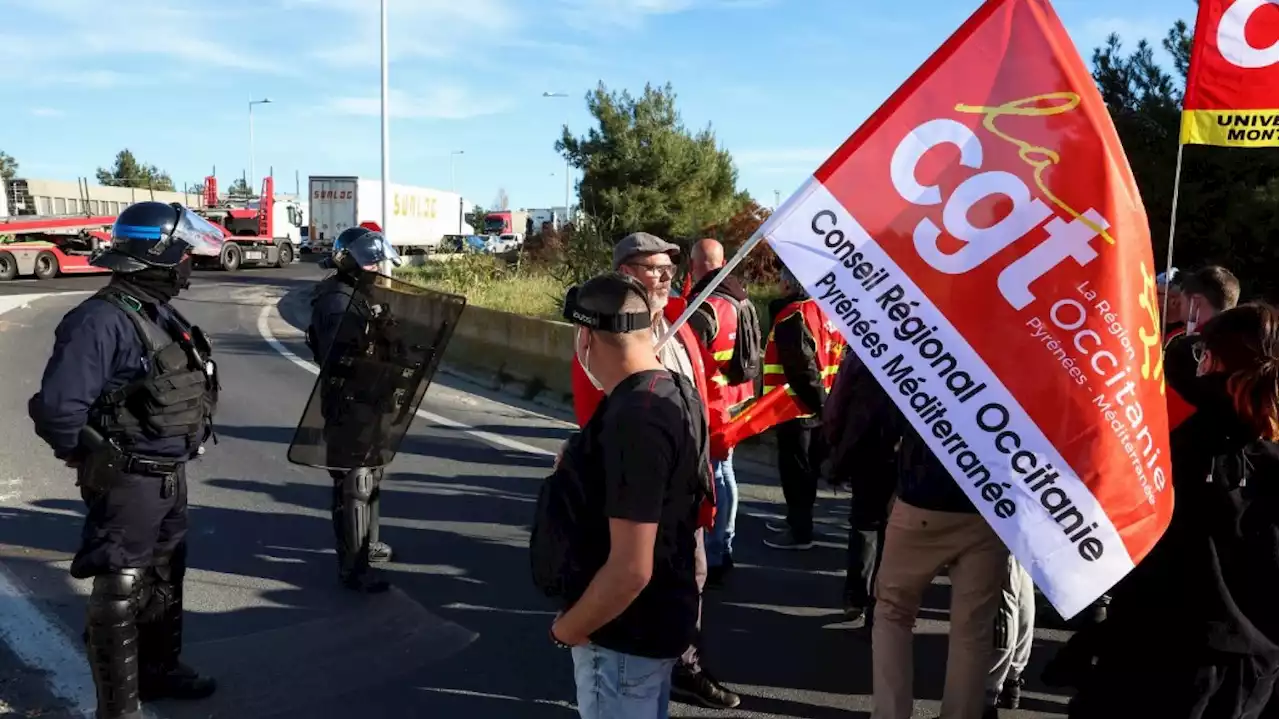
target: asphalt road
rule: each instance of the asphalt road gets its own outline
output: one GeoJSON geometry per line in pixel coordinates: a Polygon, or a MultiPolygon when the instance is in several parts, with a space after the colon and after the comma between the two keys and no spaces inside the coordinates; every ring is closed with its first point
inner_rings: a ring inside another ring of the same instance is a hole
{"type": "MultiPolygon", "coordinates": [[[[200,274],[176,306],[213,336],[224,386],[218,417],[218,443],[190,467],[190,569],[187,580],[186,660],[221,679],[216,696],[196,704],[160,703],[150,708],[160,717],[503,717],[526,719],[576,717],[569,657],[545,639],[555,609],[537,594],[529,581],[526,539],[538,486],[567,425],[453,376],[438,376],[383,486],[383,538],[395,548],[396,562],[386,566],[398,589],[381,597],[359,597],[337,589],[327,474],[287,462],[286,449],[315,377],[292,353],[307,357],[298,326],[306,310],[299,293],[321,276],[313,264],[282,269],[200,274]]],[[[38,384],[58,319],[104,279],[84,277],[0,284],[0,618],[0,694],[0,716],[69,716],[92,705],[91,684],[77,646],[88,586],[65,572],[77,544],[82,508],[72,476],[32,433],[25,406],[38,384]],[[39,635],[35,617],[47,618],[54,630],[39,635]]],[[[746,464],[737,468],[743,491],[737,543],[738,568],[726,588],[708,592],[704,619],[709,667],[745,697],[740,709],[718,713],[673,703],[672,716],[823,718],[869,716],[871,652],[866,633],[842,621],[837,604],[843,579],[845,533],[838,527],[848,501],[824,490],[819,501],[820,545],[808,553],[783,553],[763,548],[764,520],[776,517],[781,497],[770,469],[746,464]]],[[[916,644],[917,717],[937,716],[945,652],[947,589],[942,579],[927,598],[916,644]]],[[[1007,717],[1060,717],[1066,698],[1041,691],[1033,678],[1065,636],[1059,631],[1039,631],[1025,706],[1007,717]]]]}

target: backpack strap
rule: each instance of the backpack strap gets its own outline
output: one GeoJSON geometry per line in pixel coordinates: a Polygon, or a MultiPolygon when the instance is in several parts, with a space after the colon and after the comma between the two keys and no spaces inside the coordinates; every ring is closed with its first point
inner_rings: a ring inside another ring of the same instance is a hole
{"type": "Polygon", "coordinates": [[[685,407],[692,425],[692,434],[697,446],[697,463],[701,487],[704,497],[710,500],[713,507],[715,500],[715,489],[711,469],[709,450],[709,429],[706,422],[702,418],[702,412],[699,405],[693,401],[688,390],[682,382],[682,376],[668,370],[669,375],[679,394],[685,407]]]}
{"type": "Polygon", "coordinates": [[[120,289],[109,286],[99,291],[95,296],[121,309],[136,329],[149,354],[157,352],[173,342],[173,337],[160,325],[158,316],[152,316],[155,312],[154,308],[120,289]]]}

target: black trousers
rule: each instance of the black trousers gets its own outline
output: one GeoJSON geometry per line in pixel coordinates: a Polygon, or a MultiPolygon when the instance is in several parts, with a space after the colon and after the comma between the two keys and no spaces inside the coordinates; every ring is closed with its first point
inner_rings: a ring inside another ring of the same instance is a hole
{"type": "Polygon", "coordinates": [[[787,522],[794,537],[800,541],[811,541],[813,536],[813,515],[819,479],[819,469],[827,454],[826,444],[818,428],[807,424],[810,420],[797,419],[778,424],[776,431],[779,477],[787,508],[787,522]]]}
{"type": "Polygon", "coordinates": [[[849,519],[851,526],[847,554],[847,569],[844,593],[848,600],[866,609],[871,607],[874,595],[873,591],[875,579],[882,558],[889,499],[855,494],[851,499],[849,519]]]}
{"type": "Polygon", "coordinates": [[[1068,718],[1073,719],[1130,719],[1134,717],[1156,717],[1172,719],[1259,719],[1274,693],[1277,677],[1276,664],[1250,656],[1212,652],[1184,653],[1175,648],[1151,646],[1146,648],[1130,647],[1120,656],[1102,656],[1068,706],[1068,718]]]}
{"type": "Polygon", "coordinates": [[[166,475],[124,474],[107,470],[78,470],[82,498],[87,508],[80,546],[69,569],[74,578],[93,578],[84,637],[98,700],[98,717],[130,716],[140,708],[139,687],[177,669],[182,640],[183,586],[186,565],[187,493],[185,466],[179,465],[176,472],[166,475]]]}

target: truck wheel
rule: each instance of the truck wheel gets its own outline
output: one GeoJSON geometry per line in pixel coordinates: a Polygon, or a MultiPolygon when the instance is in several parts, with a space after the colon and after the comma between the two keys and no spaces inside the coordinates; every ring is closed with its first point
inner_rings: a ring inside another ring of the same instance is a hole
{"type": "Polygon", "coordinates": [[[276,267],[281,268],[288,266],[293,263],[294,258],[292,245],[285,243],[279,246],[278,251],[278,255],[276,267]]]}
{"type": "Polygon", "coordinates": [[[231,272],[235,272],[240,268],[242,257],[241,251],[238,245],[231,243],[227,243],[223,250],[221,260],[221,266],[224,271],[231,272]]]}
{"type": "Polygon", "coordinates": [[[17,277],[17,262],[13,255],[9,252],[0,252],[0,281],[11,281],[17,277]]]}
{"type": "Polygon", "coordinates": [[[34,268],[34,273],[36,278],[42,280],[53,279],[59,274],[59,263],[53,253],[46,251],[41,251],[35,259],[34,268]]]}

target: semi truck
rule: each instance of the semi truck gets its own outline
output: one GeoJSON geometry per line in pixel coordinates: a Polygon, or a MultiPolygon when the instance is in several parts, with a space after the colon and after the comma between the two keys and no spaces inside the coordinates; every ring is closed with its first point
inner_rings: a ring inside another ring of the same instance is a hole
{"type": "Polygon", "coordinates": [[[195,267],[216,268],[233,272],[244,266],[261,266],[282,267],[291,264],[298,257],[302,238],[301,228],[306,222],[306,214],[301,204],[295,200],[277,196],[274,191],[274,177],[264,177],[261,197],[241,200],[219,198],[216,176],[205,177],[203,207],[194,208],[197,213],[223,228],[227,236],[219,258],[196,258],[195,267]]]}
{"type": "MultiPolygon", "coordinates": [[[[524,210],[501,210],[488,212],[483,219],[483,233],[489,235],[520,235],[522,239],[530,231],[530,222],[532,218],[529,212],[524,210]]],[[[539,228],[534,226],[531,231],[536,232],[539,228]]]]}
{"type": "MultiPolygon", "coordinates": [[[[391,217],[385,229],[389,242],[403,255],[428,254],[439,249],[445,236],[470,234],[472,230],[464,224],[462,197],[456,193],[391,183],[391,217]]],[[[309,176],[310,250],[316,252],[331,252],[333,242],[344,229],[361,226],[382,228],[382,181],[349,176],[309,176]]]]}
{"type": "MultiPolygon", "coordinates": [[[[110,245],[110,228],[120,211],[137,201],[152,200],[180,203],[222,227],[227,239],[221,257],[197,260],[196,267],[234,271],[246,266],[284,266],[295,260],[305,214],[298,202],[249,200],[240,204],[218,198],[216,178],[207,177],[203,195],[96,186],[81,178],[74,192],[64,187],[67,183],[20,179],[0,183],[4,201],[0,203],[0,282],[27,276],[48,280],[61,274],[100,274],[108,271],[88,264],[93,255],[110,245]]],[[[275,197],[273,178],[265,178],[262,197],[275,197]]]]}

